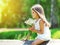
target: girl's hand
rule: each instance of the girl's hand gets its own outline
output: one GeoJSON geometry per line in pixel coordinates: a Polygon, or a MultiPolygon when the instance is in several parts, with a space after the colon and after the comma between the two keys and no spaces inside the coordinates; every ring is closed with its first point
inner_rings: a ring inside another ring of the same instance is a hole
{"type": "Polygon", "coordinates": [[[30,27],[32,28],[29,28],[30,31],[34,32],[34,28],[30,27]]]}
{"type": "Polygon", "coordinates": [[[31,31],[35,30],[34,24],[33,26],[28,29],[31,31]]]}
{"type": "Polygon", "coordinates": [[[34,29],[32,27],[28,29],[31,31],[34,29]]]}
{"type": "Polygon", "coordinates": [[[29,28],[29,30],[34,30],[31,28],[29,28]]]}

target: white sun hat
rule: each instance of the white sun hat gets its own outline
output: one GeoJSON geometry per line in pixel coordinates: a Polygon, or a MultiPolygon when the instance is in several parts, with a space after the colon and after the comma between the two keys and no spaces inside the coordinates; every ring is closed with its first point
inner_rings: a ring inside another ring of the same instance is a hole
{"type": "Polygon", "coordinates": [[[44,13],[44,10],[43,7],[40,4],[36,4],[36,5],[32,6],[32,8],[31,8],[32,11],[34,9],[34,11],[36,11],[42,20],[50,27],[52,25],[47,20],[44,13]],[[40,10],[40,12],[38,12],[40,10]],[[39,9],[38,8],[39,8],[39,9]],[[38,10],[38,11],[37,10],[38,10]]]}

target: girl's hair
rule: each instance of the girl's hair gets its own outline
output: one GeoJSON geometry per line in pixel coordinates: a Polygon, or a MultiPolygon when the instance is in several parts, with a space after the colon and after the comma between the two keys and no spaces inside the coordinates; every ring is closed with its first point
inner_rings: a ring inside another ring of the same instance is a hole
{"type": "Polygon", "coordinates": [[[43,12],[41,8],[37,7],[31,9],[34,10],[36,13],[36,11],[40,13],[41,14],[43,14],[43,12]]]}
{"type": "Polygon", "coordinates": [[[41,20],[42,18],[44,22],[48,25],[49,25],[50,28],[50,23],[46,20],[43,7],[39,4],[35,4],[37,5],[32,6],[31,10],[34,10],[41,18],[41,20]]]}
{"type": "Polygon", "coordinates": [[[38,12],[43,15],[44,15],[44,11],[42,6],[39,4],[35,4],[37,5],[32,6],[31,10],[33,10],[38,12]]]}

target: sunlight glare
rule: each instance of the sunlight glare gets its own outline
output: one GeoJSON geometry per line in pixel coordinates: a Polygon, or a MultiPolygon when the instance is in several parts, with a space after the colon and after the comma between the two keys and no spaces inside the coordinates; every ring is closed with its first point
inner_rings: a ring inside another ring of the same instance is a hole
{"type": "Polygon", "coordinates": [[[0,0],[0,24],[2,20],[2,13],[1,15],[2,12],[8,4],[9,0],[0,0]]]}

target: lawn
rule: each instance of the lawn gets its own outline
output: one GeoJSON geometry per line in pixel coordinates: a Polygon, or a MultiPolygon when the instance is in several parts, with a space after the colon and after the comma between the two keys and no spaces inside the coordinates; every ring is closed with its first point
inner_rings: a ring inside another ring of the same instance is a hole
{"type": "MultiPolygon", "coordinates": [[[[6,32],[0,32],[0,39],[15,39],[20,40],[26,37],[29,32],[30,31],[10,31],[6,32]]],[[[58,28],[54,28],[56,29],[51,29],[51,37],[55,39],[60,39],[60,29],[58,28]]],[[[34,40],[37,35],[36,33],[31,33],[30,40],[34,40]]]]}

